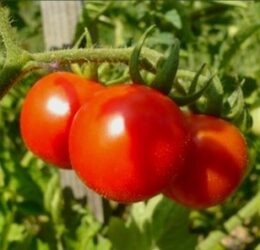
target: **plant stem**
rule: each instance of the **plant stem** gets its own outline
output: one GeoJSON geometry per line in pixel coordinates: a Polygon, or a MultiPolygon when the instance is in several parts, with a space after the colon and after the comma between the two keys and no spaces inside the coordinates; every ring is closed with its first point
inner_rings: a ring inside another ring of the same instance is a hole
{"type": "MultiPolygon", "coordinates": [[[[224,223],[224,227],[227,232],[230,233],[238,226],[242,225],[245,221],[247,219],[249,219],[260,210],[260,192],[259,192],[253,197],[254,198],[250,201],[235,214],[224,223]]],[[[221,237],[216,238],[214,234],[210,234],[207,238],[200,243],[197,249],[198,250],[208,249],[204,247],[207,246],[216,246],[221,243],[220,242],[221,239],[226,236],[226,234],[222,232],[220,233],[223,233],[221,237]]]]}
{"type": "MultiPolygon", "coordinates": [[[[54,64],[61,65],[75,63],[80,63],[89,62],[98,64],[106,62],[113,63],[120,63],[129,64],[129,63],[134,47],[126,48],[95,48],[75,49],[75,48],[63,50],[59,50],[40,53],[30,53],[19,47],[15,37],[14,31],[12,28],[8,19],[8,10],[0,6],[0,34],[6,49],[6,55],[2,69],[0,71],[0,99],[8,92],[11,87],[27,73],[40,68],[50,67],[54,64]]],[[[141,52],[140,61],[140,67],[155,74],[158,61],[164,56],[160,53],[151,49],[143,47],[141,52]]],[[[180,71],[179,74],[192,79],[195,73],[186,71],[180,71]]]]}
{"type": "Polygon", "coordinates": [[[224,228],[229,232],[230,232],[237,226],[243,224],[245,220],[251,217],[257,212],[259,211],[260,207],[260,192],[256,194],[253,199],[242,208],[233,216],[224,224],[224,228]]]}
{"type": "Polygon", "coordinates": [[[12,57],[7,57],[5,63],[3,67],[0,71],[0,101],[2,98],[17,81],[17,80],[22,73],[22,69],[24,64],[29,61],[29,54],[25,51],[21,51],[19,58],[20,59],[16,59],[12,57]]]}
{"type": "MultiPolygon", "coordinates": [[[[89,48],[83,49],[70,49],[53,51],[40,53],[36,53],[31,55],[32,59],[33,60],[38,63],[50,63],[55,62],[61,64],[90,62],[99,63],[109,62],[112,63],[121,63],[128,64],[133,48],[132,47],[128,48],[116,48],[112,49],[106,48],[97,48],[93,49],[89,48]]],[[[155,66],[157,62],[162,55],[155,51],[147,48],[143,48],[141,55],[141,66],[146,69],[152,72],[156,72],[155,66]]]]}
{"type": "Polygon", "coordinates": [[[30,60],[29,53],[23,50],[19,47],[15,36],[14,31],[10,24],[8,17],[8,13],[7,9],[0,6],[0,33],[5,49],[5,57],[4,64],[0,72],[0,100],[14,84],[14,80],[19,74],[24,64],[30,60]]]}
{"type": "Polygon", "coordinates": [[[0,32],[6,51],[7,57],[12,56],[18,56],[21,50],[19,46],[17,44],[16,38],[13,30],[10,24],[8,17],[8,13],[7,9],[0,6],[0,32]]]}

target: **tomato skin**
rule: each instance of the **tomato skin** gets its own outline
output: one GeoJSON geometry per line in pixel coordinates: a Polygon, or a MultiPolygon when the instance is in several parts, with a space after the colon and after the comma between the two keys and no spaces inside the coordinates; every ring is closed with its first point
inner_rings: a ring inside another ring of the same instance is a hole
{"type": "Polygon", "coordinates": [[[206,208],[221,203],[237,189],[242,180],[247,168],[247,147],[246,142],[243,136],[237,128],[231,124],[219,118],[203,115],[187,115],[186,119],[191,139],[189,149],[187,153],[185,165],[181,173],[170,185],[165,192],[166,196],[186,206],[194,208],[206,208]]]}
{"type": "Polygon", "coordinates": [[[71,168],[71,167],[68,151],[68,136],[71,123],[74,115],[81,105],[86,102],[98,91],[103,89],[102,85],[92,81],[86,80],[70,72],[55,72],[43,77],[37,81],[29,91],[23,104],[21,113],[20,122],[21,135],[25,143],[30,150],[45,161],[62,168],[71,168]]]}
{"type": "Polygon", "coordinates": [[[76,115],[71,128],[69,140],[69,149],[72,165],[77,174],[86,185],[98,193],[107,198],[123,203],[135,202],[146,199],[162,191],[171,180],[181,170],[182,155],[184,154],[186,143],[185,128],[183,122],[183,116],[179,109],[169,98],[154,90],[148,87],[134,84],[126,84],[110,87],[101,92],[86,105],[82,106],[76,115]]]}

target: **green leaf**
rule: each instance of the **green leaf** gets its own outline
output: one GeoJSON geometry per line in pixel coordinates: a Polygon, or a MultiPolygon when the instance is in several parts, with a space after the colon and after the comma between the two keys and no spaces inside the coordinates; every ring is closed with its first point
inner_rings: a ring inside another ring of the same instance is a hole
{"type": "Polygon", "coordinates": [[[242,131],[245,133],[246,132],[252,127],[253,121],[252,117],[249,112],[247,108],[244,108],[241,114],[233,121],[240,129],[242,131]]]}
{"type": "Polygon", "coordinates": [[[225,70],[231,60],[235,55],[241,48],[242,43],[243,43],[251,36],[257,31],[260,29],[260,24],[258,23],[245,27],[241,28],[238,33],[235,37],[230,38],[230,45],[228,49],[223,53],[222,58],[220,63],[219,68],[225,70]]]}
{"type": "MultiPolygon", "coordinates": [[[[54,192],[54,193],[50,202],[51,202],[50,210],[52,218],[55,224],[61,224],[63,219],[61,215],[61,213],[63,206],[62,192],[60,187],[58,185],[57,187],[54,192]]],[[[63,230],[62,228],[61,230],[63,230]]]]}
{"type": "Polygon", "coordinates": [[[153,25],[148,28],[142,36],[134,48],[131,55],[129,63],[129,71],[131,78],[134,83],[141,84],[145,84],[145,83],[140,73],[139,66],[139,59],[142,47],[147,37],[155,28],[155,26],[153,25]]]}
{"type": "Polygon", "coordinates": [[[162,198],[163,198],[162,195],[158,195],[147,201],[147,203],[141,202],[136,203],[132,205],[131,210],[131,214],[133,219],[140,230],[141,231],[143,231],[145,229],[145,225],[147,222],[151,222],[154,211],[155,210],[157,205],[161,202],[162,198]]]}
{"type": "Polygon", "coordinates": [[[117,218],[113,218],[110,222],[108,232],[109,237],[111,240],[114,248],[119,250],[124,249],[132,249],[149,250],[153,249],[168,250],[181,250],[194,249],[197,241],[197,238],[195,234],[191,234],[188,229],[189,217],[189,210],[176,204],[160,195],[151,199],[146,203],[143,202],[137,203],[132,206],[130,214],[131,216],[128,222],[125,222],[117,218]]]}
{"type": "Polygon", "coordinates": [[[216,75],[213,79],[212,84],[211,83],[205,92],[206,102],[206,106],[204,110],[203,109],[203,113],[219,116],[220,116],[222,108],[223,102],[223,96],[224,92],[223,91],[223,87],[218,77],[216,75]]]}
{"type": "Polygon", "coordinates": [[[173,33],[167,32],[161,32],[157,31],[159,32],[155,32],[155,34],[149,38],[149,41],[147,41],[147,45],[150,47],[158,46],[158,44],[170,46],[172,45],[174,40],[174,36],[173,33]]]}
{"type": "Polygon", "coordinates": [[[82,250],[89,249],[93,242],[94,237],[97,235],[100,229],[100,224],[98,223],[92,218],[88,215],[87,215],[83,217],[80,225],[79,226],[76,231],[77,238],[76,243],[77,243],[77,247],[76,249],[82,250]]]}
{"type": "Polygon", "coordinates": [[[52,203],[53,197],[57,188],[59,184],[59,178],[58,174],[54,174],[48,184],[46,191],[44,194],[44,206],[46,210],[50,212],[52,209],[52,203]]]}
{"type": "Polygon", "coordinates": [[[165,13],[165,19],[169,22],[175,27],[178,29],[181,29],[182,27],[182,23],[179,13],[174,9],[172,10],[171,10],[165,13]]]}
{"type": "Polygon", "coordinates": [[[111,242],[107,239],[104,239],[106,238],[100,236],[99,239],[98,243],[95,249],[96,250],[111,250],[112,248],[111,242]]]}
{"type": "Polygon", "coordinates": [[[179,205],[168,199],[163,198],[160,203],[156,207],[152,219],[152,225],[153,239],[160,250],[181,250],[194,249],[197,243],[197,236],[189,232],[189,210],[179,205]]]}
{"type": "Polygon", "coordinates": [[[45,242],[44,242],[38,238],[36,240],[37,250],[49,250],[50,249],[47,243],[45,242]]]}
{"type": "Polygon", "coordinates": [[[32,200],[35,202],[41,203],[42,195],[42,193],[39,187],[31,177],[28,171],[27,171],[21,167],[15,158],[16,157],[12,157],[13,158],[4,162],[3,161],[3,166],[7,171],[7,173],[13,177],[9,179],[8,187],[15,193],[19,193],[23,200],[32,200]]]}
{"type": "Polygon", "coordinates": [[[194,92],[196,89],[198,82],[198,80],[201,74],[206,66],[205,62],[196,73],[190,85],[188,93],[189,94],[195,93],[194,92]]]}
{"type": "Polygon", "coordinates": [[[221,116],[223,116],[230,119],[234,119],[239,116],[240,116],[243,111],[244,105],[244,99],[242,90],[240,86],[236,88],[236,89],[227,99],[225,111],[226,113],[221,116]]]}
{"type": "Polygon", "coordinates": [[[25,227],[26,226],[22,225],[16,223],[15,223],[11,224],[11,225],[9,229],[8,236],[7,238],[9,242],[16,241],[22,241],[25,237],[25,227]]]}
{"type": "Polygon", "coordinates": [[[169,54],[167,58],[163,58],[160,62],[160,66],[159,64],[158,67],[155,78],[154,79],[151,84],[151,86],[166,94],[168,94],[172,88],[173,83],[175,78],[179,63],[179,54],[180,44],[178,40],[176,39],[173,45],[171,46],[169,54]]]}
{"type": "Polygon", "coordinates": [[[214,77],[215,76],[211,76],[206,82],[203,87],[196,92],[188,95],[186,96],[179,96],[175,95],[172,93],[169,94],[170,98],[174,100],[179,106],[189,105],[193,103],[201,97],[204,93],[212,81],[214,77]]]}
{"type": "Polygon", "coordinates": [[[217,0],[212,0],[212,3],[216,3],[216,4],[218,3],[224,5],[226,5],[234,7],[238,7],[247,9],[248,8],[248,4],[243,1],[233,1],[217,0]]]}
{"type": "MultiPolygon", "coordinates": [[[[135,249],[138,250],[142,250],[140,247],[141,243],[140,240],[142,241],[140,232],[139,232],[137,228],[136,230],[132,230],[128,227],[125,224],[121,219],[114,217],[112,217],[109,224],[108,229],[108,236],[112,243],[113,249],[118,250],[123,250],[121,249],[127,250],[131,250],[135,249]]],[[[147,249],[142,249],[145,250],[147,249]]]]}

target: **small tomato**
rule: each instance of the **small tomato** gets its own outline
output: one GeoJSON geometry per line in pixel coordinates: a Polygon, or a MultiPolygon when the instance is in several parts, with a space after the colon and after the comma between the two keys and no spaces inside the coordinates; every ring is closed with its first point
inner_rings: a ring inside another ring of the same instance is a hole
{"type": "Polygon", "coordinates": [[[72,165],[74,169],[83,182],[89,187],[107,198],[124,203],[134,202],[146,199],[162,191],[166,186],[177,174],[180,171],[182,159],[186,146],[185,135],[186,134],[182,114],[176,104],[166,96],[148,87],[135,84],[126,84],[110,87],[101,92],[86,105],[82,106],[76,115],[72,124],[69,141],[69,148],[72,165]]]}
{"type": "Polygon", "coordinates": [[[218,118],[204,115],[187,115],[186,120],[191,139],[189,149],[187,150],[186,161],[180,174],[170,185],[165,192],[168,197],[186,206],[196,208],[206,208],[218,204],[222,202],[235,191],[241,182],[246,171],[247,165],[247,147],[246,142],[243,136],[237,128],[228,122],[218,118]]]}
{"type": "Polygon", "coordinates": [[[103,86],[95,82],[84,79],[72,73],[66,72],[55,72],[43,77],[35,83],[28,93],[23,104],[21,113],[20,122],[21,134],[24,141],[28,148],[35,154],[47,162],[63,168],[70,168],[70,161],[68,151],[68,136],[72,120],[74,115],[81,105],[90,99],[95,93],[103,88],[103,86]]]}

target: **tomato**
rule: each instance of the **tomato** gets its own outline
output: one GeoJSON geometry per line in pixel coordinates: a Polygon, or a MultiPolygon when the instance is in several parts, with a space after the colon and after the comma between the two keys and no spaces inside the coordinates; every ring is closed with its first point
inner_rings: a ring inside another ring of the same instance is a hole
{"type": "Polygon", "coordinates": [[[244,137],[236,127],[229,123],[221,119],[204,115],[187,115],[187,124],[191,139],[189,148],[187,152],[185,165],[180,175],[170,184],[165,193],[169,197],[186,206],[196,208],[206,208],[218,204],[222,202],[235,191],[241,182],[246,171],[247,165],[247,146],[244,137]]]}
{"type": "Polygon", "coordinates": [[[68,151],[68,135],[73,116],[82,104],[89,100],[95,93],[103,88],[99,83],[86,80],[72,73],[66,72],[55,72],[43,77],[31,88],[26,97],[21,111],[20,124],[22,138],[29,149],[35,154],[47,162],[63,168],[70,168],[70,163],[68,151]]]}
{"type": "Polygon", "coordinates": [[[186,142],[185,130],[182,114],[177,106],[169,98],[158,92],[148,87],[134,84],[126,84],[110,87],[101,92],[86,105],[81,107],[75,117],[71,128],[69,140],[69,149],[72,165],[74,169],[83,182],[89,187],[106,198],[125,203],[136,202],[150,197],[162,191],[174,176],[180,171],[182,159],[185,150],[186,142]]]}

